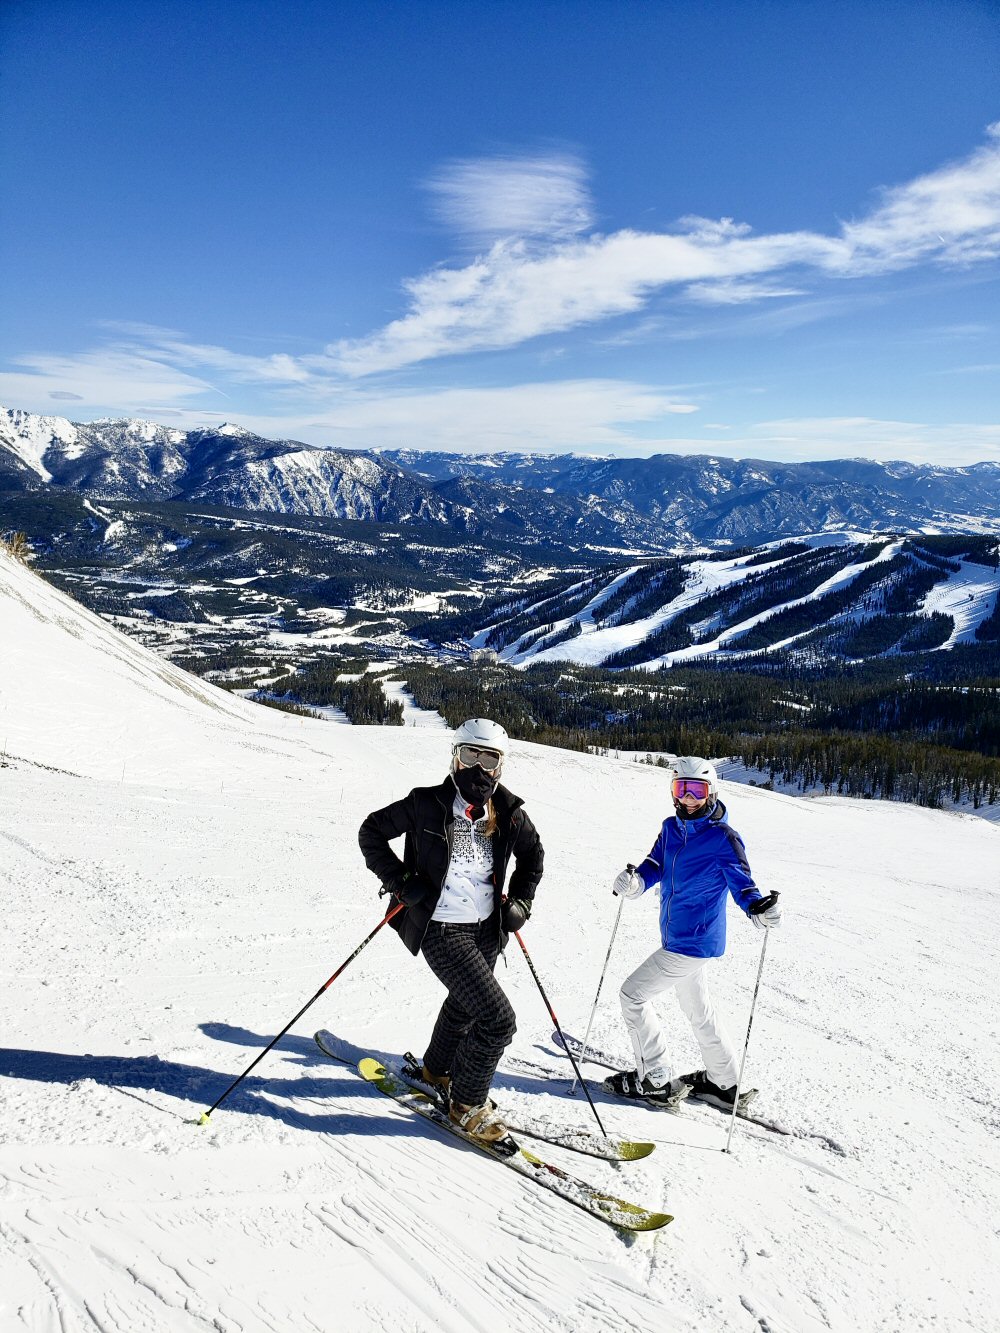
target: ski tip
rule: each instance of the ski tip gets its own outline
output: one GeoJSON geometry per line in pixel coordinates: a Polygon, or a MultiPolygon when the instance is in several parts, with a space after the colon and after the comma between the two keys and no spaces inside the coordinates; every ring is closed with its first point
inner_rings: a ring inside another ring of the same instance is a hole
{"type": "Polygon", "coordinates": [[[637,1205],[609,1197],[602,1201],[596,1201],[604,1220],[609,1224],[624,1232],[638,1233],[655,1231],[674,1221],[673,1215],[661,1212],[654,1212],[637,1205]]]}
{"type": "Polygon", "coordinates": [[[210,1113],[205,1111],[195,1123],[199,1126],[209,1125],[210,1121],[210,1113]]]}
{"type": "Polygon", "coordinates": [[[619,1145],[622,1160],[632,1161],[644,1159],[652,1154],[656,1145],[650,1142],[634,1141],[624,1141],[619,1145]]]}
{"type": "Polygon", "coordinates": [[[674,1219],[673,1215],[662,1212],[652,1211],[641,1206],[607,1196],[601,1203],[601,1209],[609,1223],[624,1231],[633,1232],[645,1232],[657,1230],[671,1223],[674,1219]]]}
{"type": "Polygon", "coordinates": [[[386,1078],[388,1072],[380,1061],[372,1057],[366,1057],[358,1063],[358,1071],[367,1082],[378,1082],[386,1078]]]}

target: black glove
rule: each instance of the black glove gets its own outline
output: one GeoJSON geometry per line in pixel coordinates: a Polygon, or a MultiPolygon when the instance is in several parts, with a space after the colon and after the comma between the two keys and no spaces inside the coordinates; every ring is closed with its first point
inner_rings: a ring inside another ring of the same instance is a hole
{"type": "Polygon", "coordinates": [[[516,898],[509,898],[504,901],[501,910],[501,922],[503,930],[508,934],[513,934],[521,929],[530,917],[532,905],[531,900],[516,898]]]}
{"type": "Polygon", "coordinates": [[[380,889],[380,897],[387,893],[407,906],[413,906],[423,900],[432,890],[430,883],[424,877],[408,869],[397,876],[385,882],[380,889]]]}

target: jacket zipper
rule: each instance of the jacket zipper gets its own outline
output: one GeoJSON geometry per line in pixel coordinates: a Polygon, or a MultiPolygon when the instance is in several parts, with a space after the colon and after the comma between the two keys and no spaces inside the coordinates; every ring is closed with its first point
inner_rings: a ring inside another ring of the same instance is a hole
{"type": "Polygon", "coordinates": [[[670,912],[672,905],[672,901],[675,891],[675,872],[676,862],[681,850],[686,846],[688,831],[686,827],[682,823],[681,830],[683,836],[681,846],[677,848],[672,859],[671,866],[671,880],[670,893],[667,904],[666,921],[666,931],[667,941],[669,941],[670,912]]]}
{"type": "Polygon", "coordinates": [[[427,830],[436,836],[440,836],[446,843],[447,849],[447,859],[443,877],[439,886],[439,894],[443,892],[450,866],[452,856],[453,842],[453,835],[449,826],[446,820],[445,824],[446,832],[442,833],[435,830],[427,830]]]}

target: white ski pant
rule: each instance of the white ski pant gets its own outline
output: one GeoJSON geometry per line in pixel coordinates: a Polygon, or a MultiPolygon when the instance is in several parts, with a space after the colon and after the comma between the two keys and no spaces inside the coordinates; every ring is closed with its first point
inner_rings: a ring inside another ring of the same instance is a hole
{"type": "Polygon", "coordinates": [[[723,1025],[717,1015],[707,987],[707,965],[710,960],[673,953],[659,948],[626,979],[620,990],[621,1008],[633,1047],[640,1079],[650,1071],[659,1071],[664,1079],[675,1076],[670,1055],[653,1001],[673,988],[681,1009],[691,1025],[699,1046],[709,1079],[719,1087],[729,1087],[737,1083],[738,1059],[723,1025]]]}

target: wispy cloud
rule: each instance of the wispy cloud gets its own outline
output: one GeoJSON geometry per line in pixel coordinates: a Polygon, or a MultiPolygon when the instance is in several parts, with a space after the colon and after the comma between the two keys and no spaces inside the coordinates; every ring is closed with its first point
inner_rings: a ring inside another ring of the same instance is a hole
{"type": "Polygon", "coordinates": [[[481,244],[505,237],[564,239],[588,229],[593,219],[584,163],[567,153],[543,156],[513,156],[460,160],[447,163],[425,183],[435,200],[435,213],[451,228],[481,244]]]}
{"type": "MultiPolygon", "coordinates": [[[[699,336],[705,330],[781,331],[843,311],[847,288],[832,283],[911,266],[975,264],[1000,254],[1000,127],[993,126],[985,143],[963,160],[883,192],[867,215],[843,224],[827,235],[806,231],[756,235],[742,222],[684,217],[672,231],[590,233],[592,213],[581,161],[567,154],[450,163],[430,182],[439,210],[463,234],[483,239],[485,249],[466,264],[433,269],[406,282],[407,310],[365,338],[340,341],[309,355],[253,355],[189,338],[181,331],[135,322],[106,325],[104,344],[75,354],[22,354],[0,374],[0,401],[42,410],[53,401],[80,404],[80,410],[236,415],[261,430],[310,440],[494,448],[605,448],[642,454],[657,449],[705,450],[708,441],[674,435],[677,414],[696,410],[664,388],[605,378],[477,389],[400,390],[392,380],[365,378],[459,353],[515,347],[542,334],[559,333],[630,315],[631,329],[600,329],[605,344],[699,336]],[[822,278],[824,289],[803,299],[797,295],[822,278]],[[694,304],[712,309],[690,318],[694,304]]],[[[745,456],[766,449],[771,457],[822,450],[893,457],[933,455],[946,441],[934,428],[842,417],[816,422],[775,422],[726,434],[726,453],[745,456]]],[[[997,455],[994,428],[956,426],[952,443],[981,457],[997,455]]],[[[986,373],[991,368],[987,353],[954,373],[986,373]]],[[[853,302],[889,299],[866,283],[853,302]]],[[[976,336],[986,325],[955,325],[950,336],[976,336]]]]}
{"type": "Polygon", "coordinates": [[[620,380],[589,379],[517,384],[504,387],[385,392],[351,387],[308,415],[297,413],[242,417],[240,421],[268,436],[281,436],[351,448],[408,447],[481,452],[502,450],[631,452],[636,442],[635,432],[651,426],[657,434],[666,433],[666,421],[695,412],[697,408],[651,386],[620,380]]]}
{"type": "Polygon", "coordinates": [[[112,345],[68,355],[31,355],[13,359],[17,370],[0,372],[0,400],[8,404],[31,405],[43,397],[80,403],[89,408],[109,407],[115,410],[134,410],[141,403],[156,409],[206,397],[217,392],[209,382],[173,364],[155,348],[140,349],[112,345]]]}
{"type": "Polygon", "coordinates": [[[140,404],[157,410],[179,402],[227,397],[235,386],[304,386],[317,377],[302,362],[283,354],[255,358],[220,347],[191,342],[177,332],[139,324],[109,326],[130,334],[84,351],[60,355],[31,353],[11,359],[14,370],[0,372],[0,399],[9,403],[34,402],[42,392],[52,399],[79,402],[91,407],[111,406],[115,410],[138,411],[140,404]]]}
{"type": "Polygon", "coordinates": [[[1000,252],[1000,121],[987,128],[987,142],[962,161],[949,164],[904,185],[884,190],[880,207],[856,223],[846,224],[842,230],[848,268],[852,274],[890,271],[928,260],[958,266],[995,258],[1000,252]]]}
{"type": "MultiPolygon", "coordinates": [[[[269,384],[265,408],[214,410],[214,405],[227,396],[170,365],[166,358],[186,351],[188,345],[172,342],[157,351],[164,360],[157,362],[119,345],[73,358],[32,358],[29,372],[0,373],[0,402],[43,412],[45,400],[57,397],[80,404],[81,415],[128,415],[185,421],[188,426],[229,417],[269,438],[295,438],[309,443],[354,448],[410,446],[444,449],[629,450],[635,442],[635,432],[650,427],[659,434],[669,419],[694,413],[698,406],[669,389],[616,379],[568,379],[490,387],[395,390],[349,382],[334,384],[319,381],[276,394],[269,384]],[[79,384],[80,394],[52,387],[64,383],[79,384]]],[[[214,363],[219,349],[199,349],[214,363]]]]}
{"type": "Polygon", "coordinates": [[[1000,373],[1000,362],[991,362],[989,363],[980,363],[948,368],[937,372],[942,375],[966,375],[995,374],[1000,373]]]}
{"type": "Polygon", "coordinates": [[[241,417],[240,421],[268,437],[284,437],[345,447],[411,447],[474,452],[517,451],[562,452],[568,450],[639,457],[657,453],[759,458],[791,462],[857,458],[963,466],[986,460],[1000,462],[1000,424],[938,424],[859,417],[818,417],[766,420],[742,428],[703,423],[704,436],[684,431],[693,418],[649,386],[619,381],[566,381],[552,385],[530,384],[492,390],[462,390],[384,395],[362,391],[311,415],[241,417]]]}
{"type": "MultiPolygon", "coordinates": [[[[349,376],[365,376],[445,355],[514,346],[530,338],[640,310],[653,292],[674,287],[702,300],[755,300],[800,290],[807,275],[846,279],[893,272],[919,264],[955,265],[982,262],[1000,254],[1000,124],[989,127],[986,142],[961,162],[947,165],[903,185],[886,189],[867,216],[842,224],[834,233],[796,232],[754,235],[747,226],[728,219],[683,218],[671,234],[624,230],[605,236],[545,232],[539,221],[546,209],[525,203],[526,231],[513,228],[519,205],[512,206],[509,230],[495,226],[493,182],[504,168],[466,163],[449,196],[456,216],[464,212],[467,225],[501,237],[466,266],[437,269],[405,282],[408,312],[366,338],[339,341],[326,349],[329,367],[349,376]],[[774,285],[769,275],[792,273],[795,281],[774,285]],[[538,234],[554,237],[540,245],[538,234]]],[[[557,173],[552,192],[558,197],[566,182],[557,173]]]]}
{"type": "Polygon", "coordinates": [[[806,294],[802,288],[782,286],[764,281],[727,279],[717,282],[705,282],[692,284],[685,289],[685,295],[690,299],[712,305],[740,305],[767,299],[797,297],[806,294]]]}
{"type": "MultiPolygon", "coordinates": [[[[857,416],[777,418],[743,426],[708,420],[691,432],[699,405],[663,388],[629,380],[575,379],[484,388],[441,388],[398,390],[356,382],[267,396],[264,409],[205,407],[207,384],[171,366],[111,348],[103,361],[94,352],[75,359],[36,358],[31,375],[0,375],[0,401],[42,412],[49,396],[73,392],[52,387],[68,380],[81,388],[71,399],[84,405],[80,415],[136,415],[190,427],[229,418],[269,438],[291,438],[318,445],[354,448],[405,447],[484,452],[503,450],[558,452],[569,450],[635,456],[670,453],[801,461],[849,457],[934,462],[955,466],[990,459],[1000,462],[1000,424],[932,424],[857,416]]],[[[224,398],[216,389],[206,401],[224,398]]]]}
{"type": "Polygon", "coordinates": [[[979,424],[965,423],[933,424],[859,417],[805,417],[758,422],[745,442],[755,440],[768,446],[768,457],[774,457],[777,450],[794,459],[860,457],[884,461],[915,460],[947,466],[959,466],[985,460],[1000,461],[1000,424],[979,424]]]}

